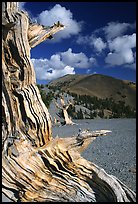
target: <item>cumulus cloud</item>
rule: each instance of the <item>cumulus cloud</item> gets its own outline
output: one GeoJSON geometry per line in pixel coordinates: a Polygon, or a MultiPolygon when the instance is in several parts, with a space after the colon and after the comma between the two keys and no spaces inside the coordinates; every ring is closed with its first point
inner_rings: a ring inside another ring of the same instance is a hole
{"type": "Polygon", "coordinates": [[[93,62],[94,64],[94,60],[95,60],[93,57],[89,58],[83,53],[82,52],[78,53],[73,53],[71,48],[70,48],[65,52],[61,53],[62,61],[66,64],[68,64],[75,67],[80,68],[86,68],[90,67],[93,62]]]}
{"type": "Polygon", "coordinates": [[[44,80],[52,80],[63,76],[67,74],[75,74],[74,68],[70,66],[65,66],[64,68],[60,70],[52,69],[51,68],[51,72],[46,71],[48,72],[44,74],[46,75],[45,76],[41,78],[44,80]]]}
{"type": "Polygon", "coordinates": [[[121,36],[129,29],[135,28],[135,23],[133,24],[125,23],[113,22],[109,22],[107,26],[103,27],[102,29],[105,33],[106,38],[109,40],[110,39],[112,39],[116,37],[121,36]]]}
{"type": "Polygon", "coordinates": [[[73,53],[71,48],[70,48],[65,52],[61,52],[51,56],[50,59],[44,58],[46,59],[34,59],[33,57],[32,62],[33,62],[36,74],[36,78],[40,80],[52,80],[65,75],[68,74],[75,74],[75,68],[88,68],[95,64],[96,62],[95,58],[91,57],[89,58],[83,53],[73,53]]]}
{"type": "Polygon", "coordinates": [[[131,32],[136,28],[136,24],[135,22],[131,24],[129,23],[109,22],[107,25],[101,28],[95,30],[89,35],[84,35],[86,36],[79,35],[77,41],[77,43],[83,45],[90,46],[95,54],[100,54],[104,53],[105,57],[105,64],[106,62],[108,66],[118,66],[122,65],[126,67],[134,68],[136,66],[134,52],[135,52],[136,42],[136,34],[134,33],[130,35],[125,34],[131,31],[131,32]]]}
{"type": "Polygon", "coordinates": [[[135,29],[136,25],[136,23],[135,22],[131,24],[129,23],[110,22],[109,22],[106,26],[99,28],[95,30],[89,35],[84,35],[86,36],[79,35],[77,41],[75,41],[79,44],[84,44],[92,47],[92,48],[94,47],[96,51],[101,52],[107,47],[107,42],[111,40],[112,40],[117,37],[122,36],[129,30],[135,29]],[[102,38],[101,36],[102,34],[102,38]]]}
{"type": "Polygon", "coordinates": [[[136,70],[136,53],[137,52],[133,53],[134,58],[134,62],[130,64],[125,64],[126,69],[127,68],[130,68],[136,70]]]}
{"type": "Polygon", "coordinates": [[[90,39],[90,36],[86,35],[86,36],[79,35],[76,41],[78,44],[88,44],[90,39]]]}
{"type": "Polygon", "coordinates": [[[77,40],[77,43],[80,44],[84,44],[88,45],[93,48],[94,48],[96,52],[100,53],[106,48],[106,44],[101,37],[97,37],[92,34],[93,35],[87,36],[89,35],[85,36],[79,36],[77,40]]]}
{"type": "Polygon", "coordinates": [[[109,43],[109,47],[110,51],[105,59],[105,61],[106,63],[111,65],[112,66],[117,65],[130,64],[134,63],[135,59],[134,52],[133,54],[132,48],[135,48],[136,46],[136,35],[135,33],[131,35],[125,35],[121,37],[116,37],[115,39],[108,42],[109,43]]]}
{"type": "Polygon", "coordinates": [[[109,48],[110,50],[121,51],[123,48],[123,50],[126,49],[134,48],[136,45],[136,34],[134,33],[131,35],[125,35],[121,37],[118,37],[111,41],[109,41],[109,48]]]}
{"type": "Polygon", "coordinates": [[[119,65],[117,66],[128,63],[133,63],[134,60],[132,51],[130,50],[126,50],[125,53],[119,53],[121,52],[115,53],[117,52],[113,53],[108,53],[107,57],[105,59],[106,63],[112,65],[110,66],[119,65]]]}
{"type": "Polygon", "coordinates": [[[97,37],[93,37],[91,43],[90,41],[91,45],[93,45],[96,50],[96,51],[101,52],[106,48],[106,43],[104,42],[103,41],[101,37],[99,37],[95,38],[97,37]]]}
{"type": "Polygon", "coordinates": [[[66,66],[66,65],[63,67],[59,69],[55,69],[53,63],[53,67],[48,65],[50,64],[52,65],[50,60],[46,59],[33,59],[35,58],[31,59],[35,69],[36,74],[36,78],[40,80],[52,80],[65,75],[68,74],[75,74],[74,68],[70,66],[66,66]]]}
{"type": "Polygon", "coordinates": [[[54,42],[60,41],[62,39],[69,38],[73,35],[77,35],[81,30],[82,22],[77,22],[74,18],[73,20],[73,15],[71,11],[66,9],[66,8],[61,6],[60,4],[56,4],[52,9],[43,11],[39,14],[37,18],[35,18],[37,21],[39,23],[46,26],[51,26],[55,23],[59,21],[64,25],[65,25],[65,29],[61,32],[57,33],[55,37],[54,42]]]}

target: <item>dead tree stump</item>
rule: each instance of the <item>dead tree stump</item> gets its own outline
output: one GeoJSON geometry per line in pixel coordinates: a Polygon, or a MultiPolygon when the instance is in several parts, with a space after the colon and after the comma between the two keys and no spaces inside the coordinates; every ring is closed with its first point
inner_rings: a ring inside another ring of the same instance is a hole
{"type": "Polygon", "coordinates": [[[72,120],[70,116],[69,118],[68,109],[70,106],[71,105],[73,105],[73,102],[69,101],[66,103],[65,104],[65,100],[63,96],[61,94],[60,96],[60,104],[55,101],[55,105],[58,109],[62,111],[63,116],[64,120],[64,125],[71,125],[75,124],[72,120]]]}

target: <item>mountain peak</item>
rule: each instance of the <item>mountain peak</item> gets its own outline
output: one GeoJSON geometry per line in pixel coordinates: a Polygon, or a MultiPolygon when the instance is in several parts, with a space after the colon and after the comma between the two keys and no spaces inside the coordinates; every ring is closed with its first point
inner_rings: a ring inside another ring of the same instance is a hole
{"type": "Polygon", "coordinates": [[[83,74],[85,75],[77,74],[74,75],[68,74],[53,81],[48,84],[49,87],[55,87],[65,92],[76,93],[74,94],[80,95],[84,95],[95,96],[99,98],[112,98],[116,101],[123,101],[128,105],[133,106],[131,107],[136,107],[136,84],[132,82],[131,81],[118,79],[113,77],[100,74],[83,74]]]}

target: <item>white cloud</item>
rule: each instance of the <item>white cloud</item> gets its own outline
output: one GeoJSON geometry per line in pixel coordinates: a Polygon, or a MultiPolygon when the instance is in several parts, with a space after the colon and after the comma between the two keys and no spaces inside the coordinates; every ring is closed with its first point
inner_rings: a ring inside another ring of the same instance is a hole
{"type": "Polygon", "coordinates": [[[135,22],[131,24],[129,23],[110,22],[109,22],[107,25],[107,26],[102,27],[95,30],[89,35],[84,35],[86,36],[79,35],[76,42],[79,44],[84,45],[91,46],[89,47],[94,48],[96,52],[101,53],[105,48],[109,48],[107,46],[108,41],[111,41],[115,38],[120,36],[121,37],[129,30],[135,29],[136,25],[136,23],[135,22]],[[101,36],[102,33],[102,38],[101,36]],[[105,39],[106,41],[103,40],[105,39]]]}
{"type": "Polygon", "coordinates": [[[90,36],[86,35],[86,36],[79,35],[76,41],[78,44],[89,44],[90,36]]]}
{"type": "Polygon", "coordinates": [[[53,54],[48,62],[49,67],[52,67],[54,69],[59,69],[60,70],[64,68],[65,67],[65,63],[63,63],[61,59],[61,55],[59,54],[54,54],[54,56],[53,54]]]}
{"type": "Polygon", "coordinates": [[[92,64],[93,62],[94,64],[94,58],[90,57],[92,58],[89,58],[83,53],[82,52],[78,53],[73,53],[71,48],[70,48],[65,52],[61,53],[61,55],[62,59],[65,64],[69,64],[71,66],[79,68],[87,68],[91,66],[92,64]]]}
{"type": "Polygon", "coordinates": [[[119,65],[117,66],[122,65],[128,63],[133,63],[134,59],[133,58],[133,54],[131,50],[126,50],[125,53],[119,53],[121,52],[115,53],[109,53],[105,59],[106,63],[112,65],[110,66],[119,65]]]}
{"type": "Polygon", "coordinates": [[[133,24],[125,23],[113,22],[109,22],[107,26],[106,26],[101,29],[105,32],[105,35],[108,40],[111,39],[116,38],[114,37],[122,36],[127,30],[135,27],[135,23],[133,24]]]}
{"type": "Polygon", "coordinates": [[[131,24],[127,23],[121,23],[111,22],[106,26],[98,29],[94,31],[88,36],[89,35],[83,36],[79,35],[78,40],[77,38],[77,43],[83,45],[90,46],[96,54],[102,54],[106,47],[106,52],[103,54],[108,56],[105,57],[105,62],[106,62],[108,66],[120,66],[120,65],[131,68],[135,68],[136,66],[134,52],[136,45],[136,34],[134,33],[130,35],[124,35],[128,30],[131,31],[129,30],[135,29],[135,23],[131,24]],[[100,34],[101,30],[103,32],[101,38],[101,32],[100,34]],[[103,39],[105,39],[105,43],[104,41],[103,39]]]}
{"type": "MultiPolygon", "coordinates": [[[[53,67],[51,61],[47,59],[33,59],[35,58],[31,59],[35,69],[36,74],[36,78],[40,80],[52,80],[65,75],[68,74],[75,74],[74,68],[70,66],[65,66],[61,68],[60,66],[60,69],[56,69],[55,70],[54,65],[53,63],[53,67]],[[51,66],[48,65],[51,64],[51,66]]],[[[62,65],[62,62],[61,63],[62,65]]]]}
{"type": "Polygon", "coordinates": [[[99,52],[99,53],[103,51],[106,47],[106,43],[104,42],[103,41],[101,37],[97,37],[96,39],[96,37],[92,37],[92,39],[90,43],[92,45],[93,45],[97,52],[99,52]]]}
{"type": "Polygon", "coordinates": [[[123,49],[128,49],[136,47],[136,34],[134,33],[131,35],[125,35],[121,37],[118,37],[111,41],[109,41],[109,48],[110,50],[121,51],[122,49],[125,50],[123,49]]]}
{"type": "Polygon", "coordinates": [[[87,36],[89,35],[85,36],[82,36],[80,35],[77,40],[76,42],[79,44],[82,44],[87,45],[95,49],[96,52],[100,53],[106,48],[106,44],[101,37],[97,37],[92,34],[93,35],[87,36]]]}
{"type": "Polygon", "coordinates": [[[97,65],[97,61],[96,58],[92,57],[89,58],[89,63],[91,63],[93,65],[97,65]]]}
{"type": "Polygon", "coordinates": [[[95,58],[91,57],[89,58],[83,53],[73,53],[71,48],[70,48],[65,52],[61,52],[54,55],[52,55],[50,59],[31,59],[33,63],[35,70],[36,74],[36,78],[40,80],[52,80],[65,75],[68,74],[75,74],[75,68],[88,68],[92,66],[94,64],[96,64],[96,62],[95,58]]]}
{"type": "Polygon", "coordinates": [[[126,64],[125,67],[130,68],[136,70],[136,53],[137,52],[133,53],[134,58],[134,62],[131,64],[126,64]]]}
{"type": "Polygon", "coordinates": [[[52,69],[51,68],[51,72],[47,72],[45,75],[45,77],[43,77],[43,80],[52,80],[63,76],[69,74],[75,74],[74,68],[70,66],[65,66],[64,68],[60,70],[52,69]]]}
{"type": "Polygon", "coordinates": [[[135,59],[134,52],[133,54],[132,48],[135,48],[136,46],[136,35],[135,33],[131,35],[123,35],[125,36],[115,38],[115,39],[108,42],[109,43],[109,47],[110,51],[105,59],[105,61],[106,63],[111,65],[112,66],[117,65],[121,65],[130,64],[134,63],[135,59]]]}
{"type": "Polygon", "coordinates": [[[73,15],[70,10],[67,10],[64,6],[63,8],[60,4],[56,4],[52,9],[43,11],[39,15],[36,19],[39,23],[44,25],[47,26],[51,26],[55,23],[59,21],[64,25],[65,25],[65,29],[61,32],[57,33],[54,40],[52,41],[56,42],[61,40],[62,39],[69,38],[73,35],[77,35],[81,30],[81,28],[82,22],[77,22],[74,18],[73,20],[73,15]]]}

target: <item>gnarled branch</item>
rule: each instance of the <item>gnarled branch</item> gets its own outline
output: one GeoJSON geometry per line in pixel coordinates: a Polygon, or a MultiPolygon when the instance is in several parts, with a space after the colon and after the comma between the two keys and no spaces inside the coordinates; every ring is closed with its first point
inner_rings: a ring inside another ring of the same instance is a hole
{"type": "Polygon", "coordinates": [[[61,30],[63,30],[65,26],[63,25],[59,22],[56,23],[52,26],[47,27],[42,25],[34,24],[30,24],[28,30],[28,36],[30,47],[32,48],[39,44],[47,39],[52,39],[54,34],[60,31],[61,30]]]}

